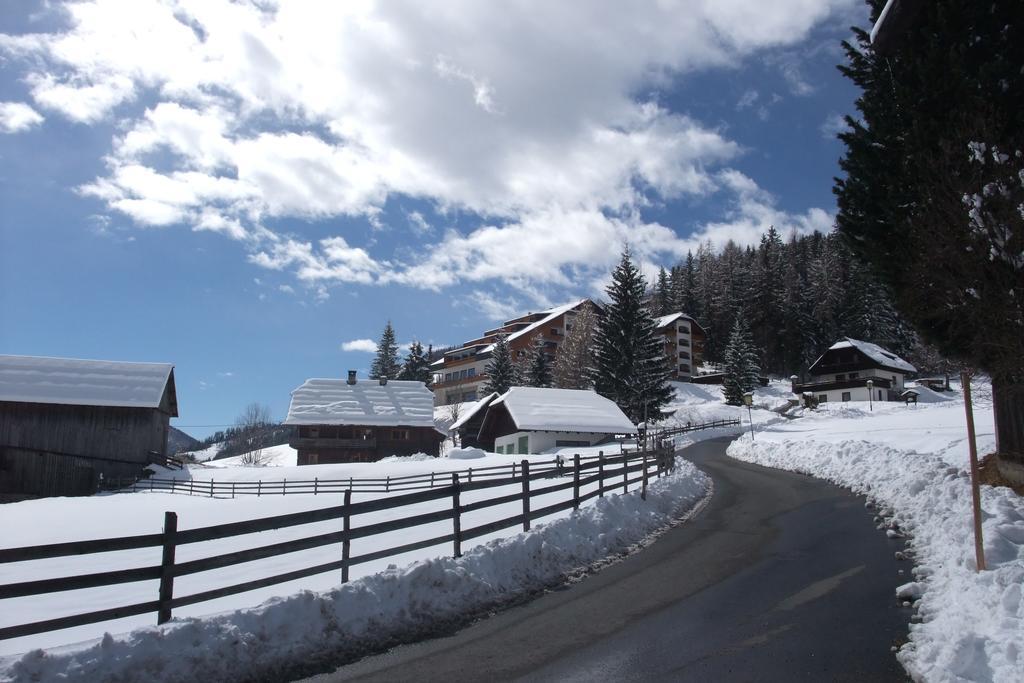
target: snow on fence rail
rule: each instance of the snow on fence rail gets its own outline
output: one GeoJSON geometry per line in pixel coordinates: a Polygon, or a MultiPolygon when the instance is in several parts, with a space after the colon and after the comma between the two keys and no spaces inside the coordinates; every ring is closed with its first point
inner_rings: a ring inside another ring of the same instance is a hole
{"type": "MultiPolygon", "coordinates": [[[[206,480],[165,478],[134,478],[110,479],[105,482],[105,488],[112,492],[158,491],[167,493],[232,498],[244,495],[266,496],[299,494],[342,493],[347,490],[363,493],[389,493],[421,490],[448,485],[450,473],[432,473],[378,478],[358,478],[298,480],[281,480],[230,482],[218,482],[211,478],[206,480]]],[[[738,419],[723,419],[671,428],[652,430],[648,437],[649,443],[660,444],[666,439],[679,435],[707,429],[740,425],[738,419]]],[[[495,477],[515,476],[518,463],[470,469],[463,472],[468,482],[495,477]]],[[[553,468],[557,465],[553,462],[541,463],[541,467],[553,468]]],[[[639,444],[635,452],[641,452],[642,448],[639,444]]]]}
{"type": "Polygon", "coordinates": [[[668,472],[674,464],[673,450],[667,447],[652,451],[608,457],[573,458],[571,467],[554,464],[531,471],[529,460],[520,462],[517,475],[503,478],[486,477],[464,482],[457,473],[451,473],[450,485],[352,503],[352,489],[345,489],[344,505],[178,531],[176,512],[166,512],[162,533],[0,549],[0,563],[28,562],[42,559],[162,547],[161,564],[0,585],[0,600],[159,579],[159,588],[156,600],[0,628],[0,640],[9,639],[155,612],[158,625],[170,621],[173,609],[341,569],[341,581],[347,583],[351,566],[451,542],[454,557],[460,557],[462,542],[520,524],[528,531],[533,520],[577,507],[585,501],[621,487],[625,494],[631,484],[640,484],[644,499],[652,465],[656,477],[668,472]],[[175,578],[341,542],[341,559],[183,596],[174,595],[175,578]],[[341,520],[341,530],[180,562],[174,559],[179,546],[332,520],[341,520]],[[441,521],[451,521],[452,532],[352,556],[352,541],[441,521]],[[449,508],[353,527],[351,518],[358,514],[395,509],[450,497],[449,508]],[[519,501],[523,511],[518,514],[463,529],[462,514],[519,501]],[[464,504],[459,500],[463,492],[518,484],[521,491],[464,504]],[[571,498],[531,510],[532,498],[571,489],[571,498]],[[533,488],[531,482],[572,477],[549,486],[533,488]],[[596,482],[597,487],[584,493],[581,489],[596,482]]]}

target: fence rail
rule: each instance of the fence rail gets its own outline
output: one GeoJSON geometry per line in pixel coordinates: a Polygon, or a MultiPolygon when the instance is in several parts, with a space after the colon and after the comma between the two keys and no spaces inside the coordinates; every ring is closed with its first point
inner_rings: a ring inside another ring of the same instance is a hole
{"type": "MultiPolygon", "coordinates": [[[[263,480],[239,482],[217,481],[212,477],[208,479],[182,479],[157,477],[109,479],[104,482],[104,490],[115,492],[157,491],[166,493],[228,498],[251,495],[258,497],[299,494],[338,494],[348,490],[358,493],[392,493],[428,489],[451,484],[446,473],[433,473],[377,478],[359,478],[351,477],[339,479],[263,480]]],[[[647,435],[646,443],[651,450],[665,440],[679,435],[708,429],[740,425],[740,420],[718,420],[663,429],[653,430],[647,435]]],[[[463,472],[463,490],[472,490],[482,479],[506,477],[511,467],[511,476],[516,476],[517,463],[470,469],[463,472]]],[[[557,465],[553,461],[540,465],[549,469],[557,465]]],[[[634,453],[641,452],[646,448],[639,442],[634,453]]]]}
{"type": "Polygon", "coordinates": [[[170,620],[174,609],[339,569],[342,581],[347,583],[351,566],[434,546],[452,544],[453,556],[460,557],[462,542],[517,525],[528,531],[533,521],[575,507],[592,498],[639,485],[644,499],[650,475],[661,476],[672,468],[674,460],[671,446],[654,450],[614,456],[573,457],[570,464],[563,461],[532,463],[526,460],[510,465],[478,469],[470,483],[467,472],[453,472],[444,484],[382,498],[351,502],[352,489],[345,489],[343,505],[179,531],[176,512],[165,512],[163,533],[0,549],[0,564],[144,548],[162,548],[161,561],[158,565],[98,572],[0,585],[0,600],[159,579],[158,599],[154,600],[0,628],[0,640],[8,639],[155,612],[158,625],[170,620]],[[180,577],[338,543],[342,544],[341,559],[186,595],[175,595],[174,579],[180,577]],[[178,546],[340,519],[340,529],[292,540],[277,542],[182,562],[175,561],[178,546]],[[352,556],[352,542],[385,533],[450,520],[452,532],[352,556]],[[421,502],[450,499],[452,504],[444,509],[353,527],[351,517],[370,512],[399,509],[421,502]],[[464,513],[521,501],[520,513],[467,528],[461,526],[464,513]],[[518,492],[466,504],[461,503],[462,492],[520,484],[518,492]],[[572,489],[569,498],[534,510],[530,503],[535,497],[572,489]],[[597,483],[597,487],[583,493],[582,487],[597,483]]]}

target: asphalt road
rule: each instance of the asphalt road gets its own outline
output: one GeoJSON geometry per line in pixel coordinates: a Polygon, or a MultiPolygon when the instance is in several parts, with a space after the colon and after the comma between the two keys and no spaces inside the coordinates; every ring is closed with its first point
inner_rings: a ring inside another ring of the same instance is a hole
{"type": "Polygon", "coordinates": [[[648,547],[576,583],[468,626],[455,634],[396,648],[309,680],[323,683],[338,681],[474,681],[481,680],[590,681],[647,680],[702,681],[906,681],[890,647],[906,637],[909,613],[895,604],[894,588],[906,579],[897,573],[910,567],[893,559],[900,546],[877,530],[860,497],[815,479],[734,461],[723,454],[729,439],[718,439],[689,447],[683,454],[711,475],[716,491],[706,508],[693,520],[672,529],[648,547]]]}

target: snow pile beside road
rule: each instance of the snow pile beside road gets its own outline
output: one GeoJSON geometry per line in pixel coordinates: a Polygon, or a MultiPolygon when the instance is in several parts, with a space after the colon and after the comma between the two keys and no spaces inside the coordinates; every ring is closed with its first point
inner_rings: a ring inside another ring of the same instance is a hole
{"type": "Polygon", "coordinates": [[[920,592],[919,614],[924,621],[911,625],[910,640],[898,653],[900,661],[915,679],[930,681],[993,681],[1018,682],[1024,680],[1024,501],[1007,488],[982,487],[987,571],[976,573],[972,529],[970,480],[962,469],[948,467],[941,455],[916,453],[864,441],[780,440],[777,432],[753,443],[740,439],[729,446],[729,456],[761,465],[800,472],[826,479],[874,498],[910,536],[909,542],[918,562],[914,570],[916,581],[900,588],[911,598],[920,592]]]}
{"type": "Polygon", "coordinates": [[[526,532],[475,547],[459,559],[443,558],[429,559],[361,578],[322,593],[308,591],[269,600],[260,606],[203,618],[177,619],[161,627],[142,628],[120,636],[106,635],[100,643],[80,649],[36,650],[24,655],[0,675],[2,681],[62,681],[139,680],[167,681],[279,679],[316,670],[384,645],[434,632],[446,623],[457,622],[526,593],[559,583],[576,570],[625,551],[671,523],[679,514],[693,509],[709,492],[708,478],[691,464],[680,460],[673,474],[650,483],[646,502],[636,493],[604,497],[579,511],[526,532]]]}

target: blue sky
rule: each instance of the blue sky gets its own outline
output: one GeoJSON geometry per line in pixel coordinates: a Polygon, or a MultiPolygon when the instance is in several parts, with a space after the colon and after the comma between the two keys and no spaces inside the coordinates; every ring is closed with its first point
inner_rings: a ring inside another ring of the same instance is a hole
{"type": "Polygon", "coordinates": [[[254,2],[99,0],[87,2],[19,2],[0,13],[0,353],[169,362],[175,364],[182,428],[199,436],[231,423],[249,401],[264,402],[283,418],[290,392],[305,379],[369,367],[370,353],[343,350],[355,340],[376,339],[389,318],[401,339],[444,345],[469,339],[498,319],[598,293],[627,239],[647,271],[673,264],[702,241],[752,243],[772,223],[784,233],[830,229],[835,209],[831,188],[842,146],[834,138],[839,114],[851,113],[855,93],[835,69],[850,24],[868,25],[867,6],[855,0],[732,0],[668,3],[414,3],[254,2]]]}

